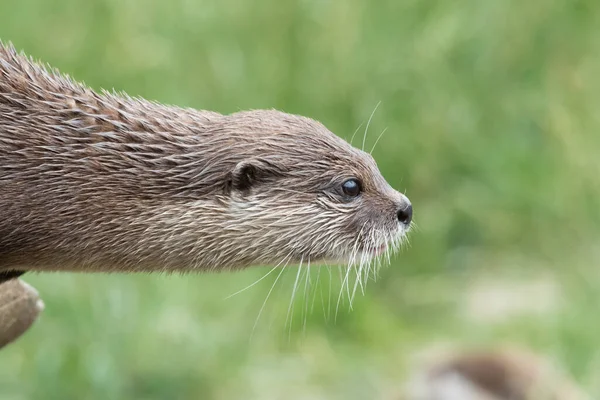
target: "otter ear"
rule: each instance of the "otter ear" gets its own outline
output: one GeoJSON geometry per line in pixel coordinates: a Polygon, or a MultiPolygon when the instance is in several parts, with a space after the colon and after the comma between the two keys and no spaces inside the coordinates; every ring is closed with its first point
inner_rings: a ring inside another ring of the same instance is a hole
{"type": "Polygon", "coordinates": [[[276,164],[269,160],[257,158],[252,158],[238,163],[233,170],[231,176],[231,187],[235,190],[246,192],[253,186],[258,183],[281,175],[282,171],[276,164]]]}

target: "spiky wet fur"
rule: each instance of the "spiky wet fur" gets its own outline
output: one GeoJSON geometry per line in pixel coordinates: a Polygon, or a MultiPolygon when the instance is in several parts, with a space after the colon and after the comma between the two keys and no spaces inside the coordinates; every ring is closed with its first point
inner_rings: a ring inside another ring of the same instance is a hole
{"type": "Polygon", "coordinates": [[[317,263],[325,259],[357,264],[362,274],[368,271],[373,250],[386,243],[388,253],[396,247],[407,230],[396,218],[396,210],[409,201],[385,182],[371,156],[346,142],[312,119],[270,110],[245,111],[229,115],[162,105],[154,102],[107,92],[99,93],[16,52],[12,46],[0,45],[0,270],[153,271],[223,270],[264,264],[317,263]],[[363,181],[364,192],[356,199],[346,200],[339,190],[342,181],[353,176],[363,181]]]}

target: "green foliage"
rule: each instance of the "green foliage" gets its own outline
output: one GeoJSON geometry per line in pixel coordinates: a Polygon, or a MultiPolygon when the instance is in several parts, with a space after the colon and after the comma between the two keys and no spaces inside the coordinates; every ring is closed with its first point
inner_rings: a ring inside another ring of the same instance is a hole
{"type": "Polygon", "coordinates": [[[5,399],[386,399],[398,390],[410,369],[410,359],[418,349],[443,340],[467,346],[491,346],[507,342],[526,345],[556,360],[596,397],[600,396],[600,322],[596,322],[600,301],[599,251],[600,219],[600,6],[592,0],[480,1],[350,0],[346,1],[138,0],[25,0],[0,2],[0,38],[96,88],[114,89],[168,103],[229,113],[244,108],[275,108],[316,118],[347,140],[362,122],[353,144],[362,146],[364,123],[380,101],[364,144],[369,151],[380,133],[387,128],[373,153],[386,179],[413,201],[417,226],[408,245],[366,290],[365,297],[358,293],[351,313],[346,298],[334,318],[340,288],[337,269],[333,269],[331,301],[328,270],[312,268],[309,288],[302,274],[290,324],[286,319],[297,269],[291,266],[277,284],[253,330],[263,302],[277,275],[272,274],[253,287],[229,299],[224,298],[258,279],[270,269],[260,268],[239,273],[195,276],[125,276],[50,274],[29,276],[27,280],[38,288],[48,307],[28,335],[0,353],[0,398],[5,399]],[[550,295],[527,289],[520,303],[523,308],[545,301],[542,311],[513,313],[502,319],[490,319],[491,311],[470,311],[468,299],[480,282],[501,281],[510,292],[500,303],[510,303],[514,284],[552,282],[550,295]]]}

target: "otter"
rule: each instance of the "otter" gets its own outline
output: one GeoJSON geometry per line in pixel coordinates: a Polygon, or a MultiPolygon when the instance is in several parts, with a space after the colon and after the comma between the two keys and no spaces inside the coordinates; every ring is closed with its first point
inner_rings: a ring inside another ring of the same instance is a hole
{"type": "Polygon", "coordinates": [[[274,110],[241,111],[228,115],[161,104],[115,92],[96,91],[0,42],[0,280],[13,279],[27,271],[124,272],[190,272],[234,270],[251,266],[330,261],[348,263],[358,260],[362,263],[395,250],[411,226],[413,208],[408,198],[388,185],[370,154],[353,146],[313,119],[274,110]]]}

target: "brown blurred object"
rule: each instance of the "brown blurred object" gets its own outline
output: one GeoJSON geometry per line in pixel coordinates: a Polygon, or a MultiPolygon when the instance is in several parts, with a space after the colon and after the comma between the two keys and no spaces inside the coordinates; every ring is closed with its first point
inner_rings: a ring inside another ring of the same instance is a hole
{"type": "Polygon", "coordinates": [[[475,350],[434,355],[418,371],[409,383],[404,400],[583,400],[589,398],[564,374],[546,360],[528,351],[512,349],[476,351],[475,350]]]}
{"type": "Polygon", "coordinates": [[[44,307],[44,304],[40,298],[38,292],[31,286],[19,279],[13,279],[0,284],[0,348],[1,348],[20,337],[34,322],[44,307]]]}

